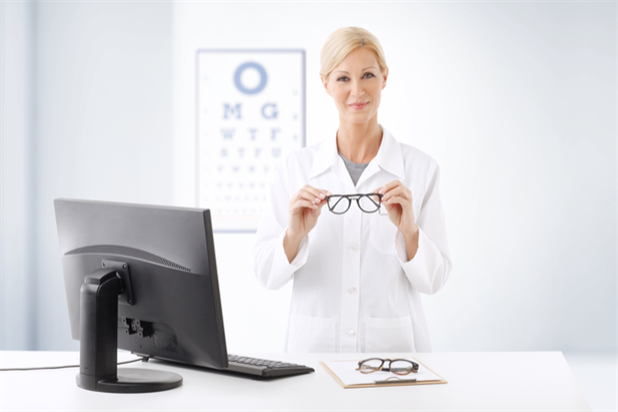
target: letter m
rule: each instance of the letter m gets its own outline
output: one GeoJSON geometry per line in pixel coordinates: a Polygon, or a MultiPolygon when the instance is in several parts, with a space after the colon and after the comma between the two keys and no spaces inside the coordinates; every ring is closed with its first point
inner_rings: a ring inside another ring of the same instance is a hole
{"type": "Polygon", "coordinates": [[[233,106],[227,103],[224,103],[224,119],[228,119],[229,117],[233,117],[235,114],[237,119],[241,119],[241,104],[239,103],[233,106]]]}

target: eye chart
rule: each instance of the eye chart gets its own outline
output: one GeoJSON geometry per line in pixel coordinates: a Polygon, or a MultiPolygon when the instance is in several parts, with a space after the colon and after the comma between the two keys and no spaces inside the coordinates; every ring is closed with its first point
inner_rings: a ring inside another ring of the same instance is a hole
{"type": "Polygon", "coordinates": [[[219,232],[255,232],[278,164],[291,152],[305,146],[305,50],[197,50],[197,94],[196,98],[197,118],[197,192],[198,206],[211,209],[213,228],[219,232]]]}

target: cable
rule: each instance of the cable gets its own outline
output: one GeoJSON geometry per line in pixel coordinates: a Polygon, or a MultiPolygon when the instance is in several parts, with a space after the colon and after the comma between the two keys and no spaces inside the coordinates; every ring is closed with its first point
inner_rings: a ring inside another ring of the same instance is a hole
{"type": "MultiPolygon", "coordinates": [[[[42,367],[26,368],[16,368],[0,369],[0,372],[15,371],[22,371],[45,370],[61,369],[68,368],[77,368],[81,365],[65,365],[63,366],[42,367]]],[[[128,364],[140,361],[144,362],[148,362],[150,357],[142,357],[137,359],[117,363],[117,365],[121,365],[128,364]]]]}

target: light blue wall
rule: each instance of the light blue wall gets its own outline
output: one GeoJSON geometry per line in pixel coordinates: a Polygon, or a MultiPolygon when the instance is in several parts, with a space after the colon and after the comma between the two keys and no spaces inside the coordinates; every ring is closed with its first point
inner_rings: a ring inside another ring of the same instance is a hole
{"type": "Polygon", "coordinates": [[[3,118],[9,118],[14,105],[18,102],[22,124],[3,125],[2,236],[2,349],[41,349],[52,350],[78,348],[70,337],[53,208],[53,198],[66,197],[164,204],[171,203],[172,106],[171,27],[172,7],[170,3],[76,2],[42,2],[22,4],[2,4],[4,22],[2,36],[3,53],[17,48],[27,55],[18,63],[3,56],[3,65],[19,66],[17,78],[11,72],[3,73],[3,118]],[[16,78],[22,90],[11,91],[16,78]]]}
{"type": "Polygon", "coordinates": [[[1,3],[1,94],[0,181],[0,283],[0,349],[33,349],[35,345],[35,324],[36,314],[32,304],[35,293],[31,287],[34,277],[34,251],[32,246],[35,226],[33,220],[35,190],[34,181],[34,147],[35,129],[33,119],[34,114],[35,68],[35,29],[36,8],[33,3],[1,3]]]}

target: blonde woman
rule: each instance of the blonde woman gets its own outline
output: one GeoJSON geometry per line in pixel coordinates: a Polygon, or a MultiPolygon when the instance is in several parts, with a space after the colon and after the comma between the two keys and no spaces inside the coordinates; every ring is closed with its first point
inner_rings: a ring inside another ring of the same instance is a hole
{"type": "Polygon", "coordinates": [[[258,228],[254,253],[254,267],[257,278],[265,288],[278,289],[293,279],[293,290],[286,345],[287,352],[424,352],[432,350],[420,295],[437,293],[446,283],[451,267],[439,188],[439,167],[433,159],[414,147],[399,142],[377,121],[382,89],[386,88],[389,72],[381,45],[375,36],[361,28],[348,27],[337,30],[329,36],[321,52],[321,79],[326,93],[331,96],[339,113],[339,129],[319,144],[302,149],[290,155],[280,167],[270,190],[269,202],[258,228]]]}

